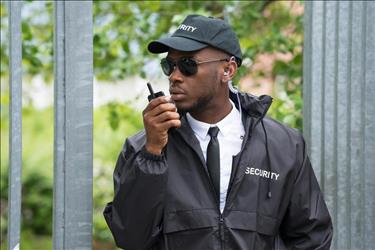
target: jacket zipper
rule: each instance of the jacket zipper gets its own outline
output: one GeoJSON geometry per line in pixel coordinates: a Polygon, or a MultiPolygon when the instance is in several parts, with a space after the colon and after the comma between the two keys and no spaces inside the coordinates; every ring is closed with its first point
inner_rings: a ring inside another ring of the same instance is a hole
{"type": "MultiPolygon", "coordinates": [[[[219,215],[219,232],[220,244],[220,248],[221,250],[225,250],[224,239],[224,221],[223,214],[220,209],[220,200],[217,204],[218,211],[219,215]]],[[[208,171],[206,171],[207,176],[209,181],[211,190],[214,195],[215,198],[216,196],[216,191],[214,188],[214,186],[210,177],[208,171]]],[[[225,210],[225,206],[224,208],[223,212],[225,210]]],[[[225,205],[226,207],[226,204],[225,205]]]]}
{"type": "MultiPolygon", "coordinates": [[[[223,213],[221,213],[220,208],[220,204],[218,204],[219,218],[219,232],[220,240],[221,250],[225,250],[225,240],[224,231],[225,233],[224,222],[223,213]]],[[[231,191],[234,179],[235,175],[234,173],[233,178],[231,178],[228,186],[227,195],[223,212],[225,211],[225,207],[228,205],[230,193],[231,191]]],[[[259,121],[260,120],[256,121],[254,126],[247,131],[246,131],[248,135],[245,140],[244,143],[244,148],[241,148],[240,156],[239,157],[241,158],[243,152],[246,144],[251,137],[251,133],[252,129],[256,126],[259,121]]],[[[236,172],[238,170],[240,160],[237,164],[236,172]]],[[[213,184],[211,182],[211,184],[213,188],[213,184]]],[[[242,183],[242,178],[241,181],[242,183]]]]}
{"type": "MultiPolygon", "coordinates": [[[[220,249],[222,250],[226,249],[225,248],[224,239],[225,241],[224,234],[224,221],[223,214],[220,209],[220,200],[217,205],[219,216],[219,231],[220,245],[220,249]]],[[[215,194],[215,191],[213,187],[213,185],[211,182],[212,190],[214,191],[213,193],[215,194]]],[[[223,211],[224,213],[225,208],[225,206],[223,211]]],[[[216,198],[216,195],[215,196],[216,198]]]]}
{"type": "Polygon", "coordinates": [[[225,240],[224,235],[224,219],[221,212],[220,211],[219,224],[219,230],[220,240],[221,250],[224,250],[225,249],[224,238],[225,240]]]}

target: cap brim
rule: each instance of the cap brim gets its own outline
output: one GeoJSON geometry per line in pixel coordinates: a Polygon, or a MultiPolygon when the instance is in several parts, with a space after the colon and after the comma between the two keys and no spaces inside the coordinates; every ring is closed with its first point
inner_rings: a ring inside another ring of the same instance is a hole
{"type": "Polygon", "coordinates": [[[162,38],[158,40],[150,42],[148,46],[148,50],[152,53],[162,53],[167,52],[170,48],[181,51],[196,51],[204,48],[208,46],[208,45],[188,38],[182,37],[165,37],[167,38],[162,38]]]}

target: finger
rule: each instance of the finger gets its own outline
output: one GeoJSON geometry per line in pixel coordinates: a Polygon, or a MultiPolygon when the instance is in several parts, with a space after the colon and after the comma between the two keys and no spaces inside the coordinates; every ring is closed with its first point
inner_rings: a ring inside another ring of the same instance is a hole
{"type": "Polygon", "coordinates": [[[167,130],[173,127],[177,128],[181,126],[181,121],[178,119],[172,119],[174,120],[170,120],[166,121],[160,125],[160,128],[163,130],[167,130]]]}
{"type": "Polygon", "coordinates": [[[146,107],[144,111],[145,112],[152,110],[159,105],[163,103],[167,103],[170,102],[171,98],[170,96],[160,96],[162,97],[155,98],[150,101],[146,107]]]}
{"type": "Polygon", "coordinates": [[[168,122],[170,120],[178,120],[180,119],[180,115],[176,112],[165,112],[160,115],[151,117],[145,117],[144,120],[145,127],[151,132],[155,131],[162,132],[165,130],[164,123],[168,122]]]}
{"type": "Polygon", "coordinates": [[[147,115],[152,117],[153,116],[157,116],[165,112],[169,112],[168,111],[172,112],[176,112],[177,110],[175,104],[171,103],[162,103],[155,107],[154,109],[147,111],[147,115]]]}
{"type": "Polygon", "coordinates": [[[169,120],[173,120],[180,119],[180,117],[179,113],[172,111],[168,111],[164,112],[155,117],[154,122],[159,123],[161,123],[169,120]]]}

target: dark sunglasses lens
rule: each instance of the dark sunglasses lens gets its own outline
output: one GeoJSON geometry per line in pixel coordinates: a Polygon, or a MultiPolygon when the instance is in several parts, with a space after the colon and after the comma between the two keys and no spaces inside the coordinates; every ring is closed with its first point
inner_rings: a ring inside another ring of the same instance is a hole
{"type": "Polygon", "coordinates": [[[168,76],[170,76],[174,70],[175,66],[177,63],[177,66],[181,73],[186,76],[190,76],[196,74],[197,72],[197,63],[191,58],[181,58],[178,60],[176,64],[168,58],[163,58],[160,63],[164,74],[168,76]]]}
{"type": "Polygon", "coordinates": [[[197,63],[191,58],[180,58],[177,63],[178,67],[182,74],[186,75],[184,76],[189,76],[193,75],[197,73],[197,63]]]}
{"type": "Polygon", "coordinates": [[[172,62],[166,58],[163,58],[160,63],[164,74],[168,76],[170,76],[173,71],[174,67],[173,62],[172,62]]]}

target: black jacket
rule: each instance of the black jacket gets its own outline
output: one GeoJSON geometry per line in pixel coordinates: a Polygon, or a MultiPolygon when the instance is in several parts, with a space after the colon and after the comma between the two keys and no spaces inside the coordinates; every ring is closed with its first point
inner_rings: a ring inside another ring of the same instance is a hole
{"type": "Polygon", "coordinates": [[[329,249],[332,237],[332,225],[330,216],[306,152],[306,146],[302,137],[298,132],[264,116],[273,100],[267,96],[256,97],[241,93],[237,96],[231,92],[231,99],[239,109],[238,99],[241,103],[243,121],[246,133],[240,153],[233,158],[232,172],[225,207],[222,215],[215,200],[214,190],[209,178],[203,155],[198,141],[184,116],[181,119],[182,127],[170,131],[168,144],[160,157],[145,151],[145,132],[143,131],[127,139],[118,159],[114,173],[115,196],[113,201],[105,207],[104,216],[118,246],[127,250],[150,249],[207,250],[211,249],[240,250],[285,248],[292,249],[329,249]]]}

